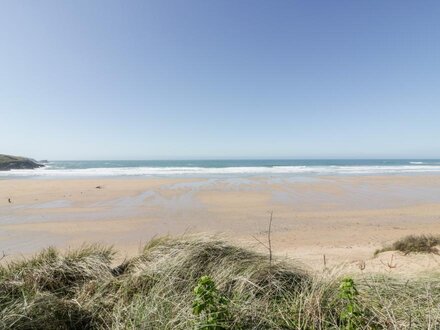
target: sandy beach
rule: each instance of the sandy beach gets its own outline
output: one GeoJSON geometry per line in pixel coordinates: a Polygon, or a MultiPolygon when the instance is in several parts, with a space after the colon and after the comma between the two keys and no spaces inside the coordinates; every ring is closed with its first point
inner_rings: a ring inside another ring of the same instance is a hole
{"type": "MultiPolygon", "coordinates": [[[[121,178],[71,179],[16,179],[0,181],[0,251],[4,251],[10,258],[30,254],[50,245],[63,248],[79,246],[84,242],[99,242],[113,245],[128,255],[136,253],[141,245],[154,236],[199,233],[217,234],[239,243],[264,250],[258,240],[265,240],[267,233],[269,211],[273,211],[272,243],[275,254],[297,259],[315,269],[347,263],[354,266],[365,261],[370,269],[383,268],[392,254],[386,253],[378,258],[373,258],[374,250],[407,234],[440,233],[440,175],[409,175],[404,176],[283,177],[160,179],[121,178]]],[[[426,271],[439,265],[437,256],[394,256],[394,262],[402,265],[393,272],[426,271]]]]}

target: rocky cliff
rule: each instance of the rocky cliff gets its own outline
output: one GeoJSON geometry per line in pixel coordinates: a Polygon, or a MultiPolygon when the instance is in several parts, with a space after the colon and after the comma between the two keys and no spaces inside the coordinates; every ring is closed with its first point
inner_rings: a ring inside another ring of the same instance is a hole
{"type": "Polygon", "coordinates": [[[5,171],[13,169],[33,169],[37,168],[42,167],[44,166],[29,158],[13,156],[0,154],[0,171],[5,171]]]}

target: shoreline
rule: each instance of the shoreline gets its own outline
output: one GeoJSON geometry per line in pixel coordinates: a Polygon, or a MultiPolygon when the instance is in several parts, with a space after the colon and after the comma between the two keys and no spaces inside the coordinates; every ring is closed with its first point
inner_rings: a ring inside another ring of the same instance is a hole
{"type": "Polygon", "coordinates": [[[273,176],[285,177],[290,176],[320,176],[387,175],[440,175],[440,159],[302,159],[224,159],[222,160],[113,160],[89,161],[55,161],[47,162],[44,168],[29,170],[22,170],[0,171],[0,178],[45,178],[66,179],[70,177],[76,179],[85,178],[94,179],[92,178],[133,177],[138,179],[149,178],[195,178],[199,177],[210,178],[273,176]]]}

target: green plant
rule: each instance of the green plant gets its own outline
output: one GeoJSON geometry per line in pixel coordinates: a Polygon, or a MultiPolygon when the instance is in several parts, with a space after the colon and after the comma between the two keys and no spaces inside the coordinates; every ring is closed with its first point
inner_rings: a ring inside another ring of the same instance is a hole
{"type": "Polygon", "coordinates": [[[202,276],[199,280],[197,285],[194,289],[195,298],[193,302],[193,313],[200,318],[196,328],[199,329],[214,329],[218,330],[222,329],[226,329],[227,315],[227,300],[223,295],[219,293],[214,282],[210,276],[202,276]]]}
{"type": "Polygon", "coordinates": [[[362,317],[362,312],[357,301],[357,297],[359,294],[353,279],[351,278],[344,278],[341,283],[339,289],[339,296],[344,302],[344,306],[342,311],[340,315],[341,323],[342,328],[348,330],[359,329],[362,317]]]}

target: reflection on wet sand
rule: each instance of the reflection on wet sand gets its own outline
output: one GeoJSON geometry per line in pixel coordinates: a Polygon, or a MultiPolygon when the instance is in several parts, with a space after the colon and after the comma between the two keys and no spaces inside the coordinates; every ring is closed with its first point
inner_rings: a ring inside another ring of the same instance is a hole
{"type": "Polygon", "coordinates": [[[229,238],[242,242],[254,242],[252,236],[264,235],[267,223],[267,211],[274,210],[274,243],[277,253],[303,258],[312,263],[321,261],[323,251],[334,260],[349,260],[370,254],[372,248],[408,233],[440,232],[440,176],[431,175],[427,176],[398,176],[278,177],[174,179],[136,179],[38,180],[0,180],[0,249],[10,254],[30,253],[49,245],[66,246],[79,244],[85,241],[98,241],[116,245],[128,254],[138,248],[139,244],[157,235],[198,232],[225,233],[229,238]],[[8,197],[14,202],[8,204],[8,197]]]}

